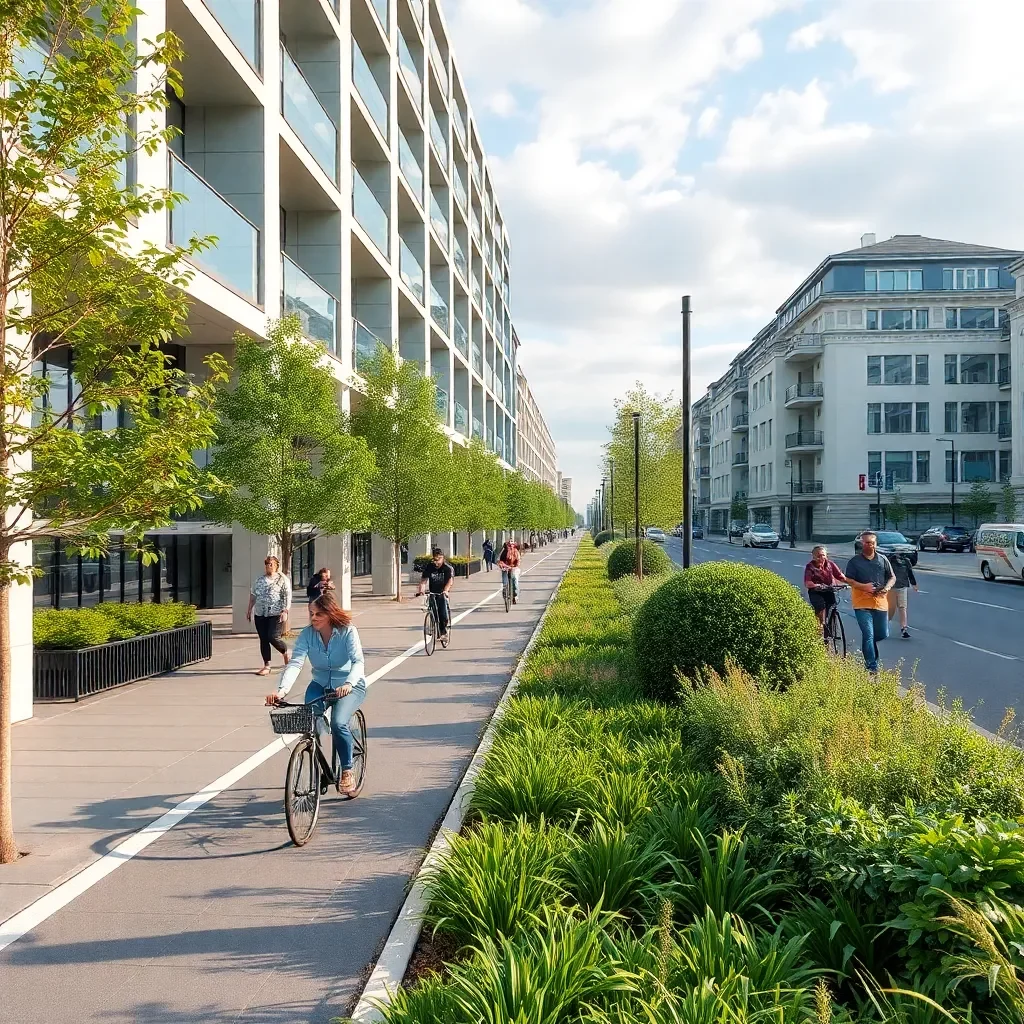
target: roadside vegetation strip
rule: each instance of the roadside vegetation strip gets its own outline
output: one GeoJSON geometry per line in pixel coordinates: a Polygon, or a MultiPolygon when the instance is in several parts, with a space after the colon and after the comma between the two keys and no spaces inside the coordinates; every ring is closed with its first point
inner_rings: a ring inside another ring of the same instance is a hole
{"type": "Polygon", "coordinates": [[[426,933],[441,968],[412,979],[381,1012],[391,1024],[475,1024],[479,1021],[724,1024],[1021,1024],[1024,1006],[1024,752],[977,734],[961,707],[930,712],[917,689],[903,693],[894,674],[873,683],[853,661],[813,660],[783,689],[732,665],[667,690],[670,700],[645,700],[637,675],[632,625],[659,606],[655,583],[611,586],[604,560],[585,537],[524,665],[474,789],[467,823],[426,877],[426,933]]]}

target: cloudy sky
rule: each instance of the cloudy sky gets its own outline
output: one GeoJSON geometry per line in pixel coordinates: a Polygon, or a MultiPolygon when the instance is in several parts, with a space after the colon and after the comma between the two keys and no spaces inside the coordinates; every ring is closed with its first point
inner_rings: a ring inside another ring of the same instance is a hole
{"type": "Polygon", "coordinates": [[[562,471],[574,478],[574,503],[581,511],[597,485],[599,446],[606,440],[613,399],[638,379],[659,391],[679,390],[680,295],[693,294],[694,397],[712,381],[823,256],[857,246],[862,232],[913,233],[1014,248],[1024,247],[1024,95],[1020,76],[1023,0],[449,0],[445,8],[511,235],[513,307],[524,366],[556,440],[562,471]]]}

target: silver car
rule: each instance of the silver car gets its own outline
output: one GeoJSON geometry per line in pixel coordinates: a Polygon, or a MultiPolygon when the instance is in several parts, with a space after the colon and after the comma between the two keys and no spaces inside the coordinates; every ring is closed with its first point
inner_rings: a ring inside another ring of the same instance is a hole
{"type": "Polygon", "coordinates": [[[770,525],[761,523],[756,523],[747,527],[742,536],[742,547],[778,547],[780,538],[770,525]]]}

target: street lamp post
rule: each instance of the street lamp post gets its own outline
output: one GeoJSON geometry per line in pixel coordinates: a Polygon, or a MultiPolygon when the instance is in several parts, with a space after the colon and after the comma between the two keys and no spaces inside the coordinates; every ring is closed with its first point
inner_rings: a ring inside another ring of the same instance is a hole
{"type": "Polygon", "coordinates": [[[615,524],[614,520],[615,506],[615,462],[614,457],[610,456],[609,459],[610,485],[610,527],[613,541],[615,537],[615,524]]]}
{"type": "Polygon", "coordinates": [[[789,509],[790,513],[789,534],[790,549],[795,548],[795,517],[793,463],[793,459],[786,459],[785,466],[790,469],[790,500],[789,509]]]}
{"type": "Polygon", "coordinates": [[[955,438],[938,437],[937,440],[951,445],[951,469],[950,474],[951,478],[950,482],[951,488],[951,525],[956,525],[955,520],[955,485],[957,473],[957,466],[955,454],[955,438]]]}
{"type": "Polygon", "coordinates": [[[682,297],[682,411],[681,436],[683,448],[682,454],[683,508],[682,564],[685,570],[691,566],[692,540],[691,479],[691,395],[690,336],[691,302],[689,294],[682,297]]]}
{"type": "Polygon", "coordinates": [[[607,479],[606,477],[602,479],[601,488],[601,496],[602,516],[601,521],[602,525],[602,529],[607,529],[608,515],[606,500],[607,479]]]}
{"type": "Polygon", "coordinates": [[[635,556],[635,565],[637,577],[642,579],[643,575],[642,548],[642,540],[640,534],[640,520],[639,483],[640,479],[639,460],[640,436],[640,414],[637,410],[632,415],[634,443],[634,522],[636,551],[635,556]]]}

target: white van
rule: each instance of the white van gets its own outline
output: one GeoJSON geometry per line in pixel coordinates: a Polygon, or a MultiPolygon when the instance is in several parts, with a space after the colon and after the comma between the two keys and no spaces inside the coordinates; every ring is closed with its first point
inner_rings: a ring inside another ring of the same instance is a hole
{"type": "Polygon", "coordinates": [[[990,581],[1000,577],[1024,578],[1024,524],[984,524],[977,529],[975,536],[975,545],[980,572],[985,579],[990,581]]]}

